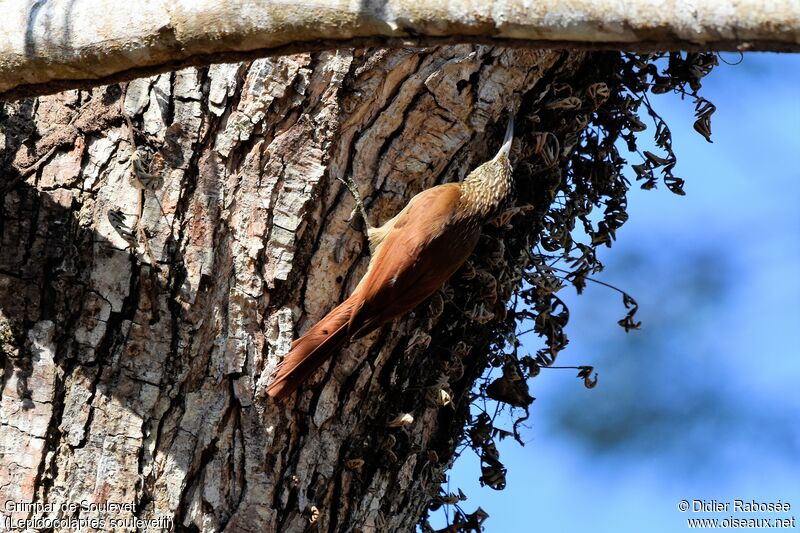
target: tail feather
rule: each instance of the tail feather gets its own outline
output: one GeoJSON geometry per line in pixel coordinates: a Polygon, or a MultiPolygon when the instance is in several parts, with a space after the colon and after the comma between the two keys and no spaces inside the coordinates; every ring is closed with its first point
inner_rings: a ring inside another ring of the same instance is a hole
{"type": "Polygon", "coordinates": [[[277,399],[285,398],[294,392],[311,374],[337,351],[346,341],[350,336],[349,323],[354,303],[349,299],[335,308],[297,340],[293,342],[291,349],[282,361],[277,374],[267,390],[268,395],[277,399]]]}

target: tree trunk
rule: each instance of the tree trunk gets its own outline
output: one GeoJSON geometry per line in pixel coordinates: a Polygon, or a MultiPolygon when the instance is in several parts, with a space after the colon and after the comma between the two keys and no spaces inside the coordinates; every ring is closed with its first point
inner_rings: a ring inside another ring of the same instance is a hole
{"type": "Polygon", "coordinates": [[[352,291],[369,263],[365,232],[358,220],[348,221],[355,202],[336,177],[353,176],[374,225],[388,220],[416,193],[437,183],[458,180],[497,149],[509,104],[542,92],[558,77],[567,77],[582,63],[585,54],[461,45],[436,49],[340,50],[186,70],[89,91],[76,91],[3,105],[0,121],[4,145],[0,257],[0,354],[3,358],[0,415],[0,492],[7,517],[105,519],[99,530],[132,530],[131,523],[112,524],[113,519],[163,520],[152,524],[206,531],[407,531],[413,528],[449,466],[468,415],[469,392],[482,367],[472,360],[490,341],[493,323],[502,317],[522,259],[508,252],[486,267],[498,282],[475,284],[473,265],[490,263],[500,241],[484,238],[477,258],[441,292],[407,316],[348,346],[287,402],[273,402],[263,393],[292,340],[352,291]],[[127,115],[131,117],[139,157],[152,172],[166,177],[146,190],[136,183],[127,115]],[[466,309],[463,294],[478,291],[481,304],[466,309]],[[404,412],[414,420],[398,428],[388,423],[404,412]],[[125,505],[120,509],[90,507],[106,501],[125,505]],[[443,407],[442,388],[454,401],[443,407]]]}

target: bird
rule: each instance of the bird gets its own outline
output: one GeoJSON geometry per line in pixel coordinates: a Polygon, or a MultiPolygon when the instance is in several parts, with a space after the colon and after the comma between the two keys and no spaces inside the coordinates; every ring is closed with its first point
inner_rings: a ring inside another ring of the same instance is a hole
{"type": "Polygon", "coordinates": [[[405,314],[434,294],[468,259],[478,242],[483,226],[500,215],[513,197],[512,167],[509,158],[514,132],[514,116],[511,112],[503,143],[494,158],[478,166],[461,183],[447,183],[432,187],[415,195],[399,213],[379,227],[370,227],[355,187],[350,187],[367,225],[367,235],[372,256],[366,272],[349,297],[333,309],[293,343],[267,390],[268,395],[278,400],[288,397],[320,366],[339,351],[348,340],[362,337],[396,318],[405,314]]]}

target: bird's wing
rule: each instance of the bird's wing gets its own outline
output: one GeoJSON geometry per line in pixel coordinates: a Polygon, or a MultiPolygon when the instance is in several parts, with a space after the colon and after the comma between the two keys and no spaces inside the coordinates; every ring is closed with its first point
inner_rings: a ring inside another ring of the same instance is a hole
{"type": "Polygon", "coordinates": [[[439,289],[444,283],[463,263],[473,250],[480,231],[480,227],[472,228],[455,227],[454,219],[460,196],[460,186],[456,184],[445,184],[426,190],[414,197],[397,217],[376,248],[367,272],[354,292],[365,302],[361,309],[351,317],[351,330],[363,334],[407,312],[439,289]]]}
{"type": "Polygon", "coordinates": [[[410,211],[414,217],[420,212],[431,207],[435,209],[446,205],[441,201],[449,196],[454,195],[459,189],[458,184],[446,184],[430,188],[415,195],[403,209],[393,217],[380,226],[368,229],[368,238],[370,247],[370,251],[373,257],[379,252],[379,247],[384,240],[392,231],[395,227],[402,228],[411,220],[409,213],[410,211]]]}

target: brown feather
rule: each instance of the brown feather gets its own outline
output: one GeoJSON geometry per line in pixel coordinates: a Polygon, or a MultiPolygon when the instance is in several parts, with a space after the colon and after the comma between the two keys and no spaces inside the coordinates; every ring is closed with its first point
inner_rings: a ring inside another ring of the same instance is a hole
{"type": "Polygon", "coordinates": [[[477,244],[483,224],[500,211],[511,193],[511,169],[508,156],[513,138],[513,119],[508,126],[503,146],[496,156],[473,171],[463,182],[440,185],[424,191],[412,198],[402,211],[379,228],[370,228],[368,235],[372,257],[366,273],[349,298],[333,310],[295,342],[280,367],[277,376],[267,391],[270,396],[281,398],[288,396],[326,360],[334,355],[349,338],[362,336],[406,313],[437,291],[466,260],[477,244]]]}
{"type": "Polygon", "coordinates": [[[277,399],[283,398],[294,392],[311,374],[337,351],[339,350],[349,337],[348,325],[355,302],[352,296],[335,308],[301,337],[292,343],[291,351],[284,357],[277,374],[267,390],[268,395],[277,399]]]}
{"type": "Polygon", "coordinates": [[[352,336],[361,337],[410,310],[433,294],[463,263],[473,250],[480,232],[479,226],[465,233],[456,226],[453,214],[460,196],[459,184],[446,184],[426,190],[414,197],[404,209],[391,221],[393,227],[382,235],[366,273],[350,297],[342,304],[333,310],[295,342],[280,366],[277,376],[266,392],[272,397],[283,398],[289,395],[352,336]]]}
{"type": "Polygon", "coordinates": [[[351,320],[351,327],[356,336],[361,336],[407,312],[426,299],[442,286],[446,281],[463,263],[473,250],[481,229],[477,224],[472,231],[462,231],[454,214],[460,198],[460,188],[458,184],[445,184],[426,190],[414,197],[398,216],[394,226],[377,247],[368,271],[355,291],[364,300],[364,304],[351,320]]]}

